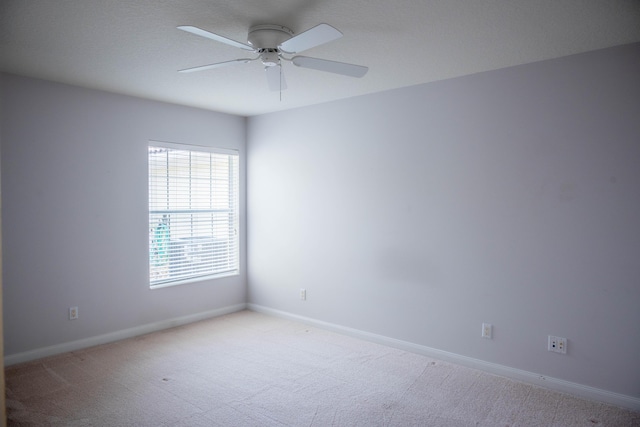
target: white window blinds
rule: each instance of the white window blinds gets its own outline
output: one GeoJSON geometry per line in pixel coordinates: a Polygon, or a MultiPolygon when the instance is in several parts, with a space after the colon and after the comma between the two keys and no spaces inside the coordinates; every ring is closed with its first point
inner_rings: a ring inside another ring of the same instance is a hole
{"type": "Polygon", "coordinates": [[[149,146],[149,240],[150,286],[157,287],[216,276],[237,274],[239,267],[238,203],[239,170],[237,152],[226,152],[210,151],[206,148],[152,142],[149,146]]]}

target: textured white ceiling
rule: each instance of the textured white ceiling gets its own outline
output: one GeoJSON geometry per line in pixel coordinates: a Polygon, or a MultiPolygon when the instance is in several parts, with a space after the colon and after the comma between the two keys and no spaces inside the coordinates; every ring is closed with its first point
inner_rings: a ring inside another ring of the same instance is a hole
{"type": "Polygon", "coordinates": [[[12,73],[158,100],[247,116],[307,105],[563,56],[612,46],[640,41],[640,0],[257,0],[0,0],[0,70],[12,73]],[[289,63],[283,65],[289,88],[281,93],[269,91],[260,62],[180,75],[176,70],[248,56],[245,51],[177,30],[178,25],[193,25],[246,43],[248,27],[258,24],[277,24],[287,26],[297,34],[324,21],[344,32],[343,38],[306,51],[304,55],[370,66],[369,72],[362,80],[296,67],[289,63]]]}

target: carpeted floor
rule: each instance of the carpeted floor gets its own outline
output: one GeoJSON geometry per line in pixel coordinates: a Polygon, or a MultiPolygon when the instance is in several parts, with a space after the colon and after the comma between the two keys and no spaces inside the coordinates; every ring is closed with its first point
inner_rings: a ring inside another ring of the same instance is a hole
{"type": "Polygon", "coordinates": [[[190,325],[6,368],[8,424],[23,426],[362,426],[640,426],[640,413],[588,401],[400,350],[379,345],[285,320],[248,311],[244,311],[190,325]]]}

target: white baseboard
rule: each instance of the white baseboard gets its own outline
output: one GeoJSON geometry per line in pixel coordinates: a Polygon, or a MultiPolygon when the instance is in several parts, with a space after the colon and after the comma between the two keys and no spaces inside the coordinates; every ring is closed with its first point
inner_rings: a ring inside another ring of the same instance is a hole
{"type": "Polygon", "coordinates": [[[250,303],[246,306],[250,310],[279,317],[302,322],[313,326],[396,348],[454,363],[512,379],[581,397],[630,409],[640,412],[640,399],[634,397],[547,376],[505,366],[417,344],[343,326],[294,314],[250,303]]]}
{"type": "Polygon", "coordinates": [[[185,316],[160,321],[110,333],[36,349],[20,353],[5,356],[4,361],[7,366],[30,361],[67,352],[79,350],[95,346],[171,328],[239,311],[246,309],[247,305],[243,303],[185,316]]]}

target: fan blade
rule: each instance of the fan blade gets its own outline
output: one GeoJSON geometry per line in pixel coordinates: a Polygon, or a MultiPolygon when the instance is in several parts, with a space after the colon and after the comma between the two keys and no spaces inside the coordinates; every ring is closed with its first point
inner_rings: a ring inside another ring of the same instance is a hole
{"type": "Polygon", "coordinates": [[[237,64],[238,63],[247,63],[253,61],[253,59],[249,59],[245,58],[246,59],[239,59],[228,61],[207,65],[194,67],[180,70],[177,72],[183,73],[187,73],[191,72],[202,71],[211,69],[224,67],[237,64]]]}
{"type": "Polygon", "coordinates": [[[251,51],[255,51],[255,49],[251,46],[207,31],[201,29],[197,27],[191,26],[178,26],[177,28],[184,31],[203,37],[226,44],[232,46],[251,51]]]}
{"type": "Polygon", "coordinates": [[[287,87],[281,65],[265,67],[265,72],[267,79],[268,86],[271,91],[278,91],[285,90],[287,87]]]}
{"type": "Polygon", "coordinates": [[[296,56],[291,60],[296,66],[334,73],[359,78],[364,76],[368,72],[368,67],[345,63],[321,59],[302,56],[296,56]]]}
{"type": "Polygon", "coordinates": [[[279,48],[286,53],[292,54],[304,51],[339,38],[343,35],[339,30],[327,24],[322,23],[287,40],[279,45],[279,48]]]}

